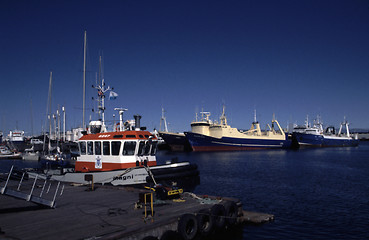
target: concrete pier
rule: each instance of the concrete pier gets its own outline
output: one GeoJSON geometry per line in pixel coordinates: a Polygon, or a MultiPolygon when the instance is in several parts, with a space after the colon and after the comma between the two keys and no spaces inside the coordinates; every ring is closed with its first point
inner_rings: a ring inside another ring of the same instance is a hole
{"type": "MultiPolygon", "coordinates": [[[[0,194],[0,239],[93,239],[142,239],[148,236],[164,239],[164,234],[174,233],[180,235],[180,226],[184,222],[196,218],[196,236],[201,235],[200,226],[197,221],[203,212],[210,213],[210,209],[216,211],[215,205],[224,205],[228,202],[232,202],[237,208],[234,224],[239,224],[252,222],[259,223],[272,220],[274,216],[247,212],[242,209],[242,203],[237,199],[218,197],[200,196],[190,193],[182,193],[179,198],[163,200],[154,198],[153,206],[150,203],[150,191],[146,189],[140,189],[129,187],[95,186],[94,191],[87,186],[81,186],[65,185],[62,195],[57,197],[55,208],[49,208],[29,202],[0,194]],[[142,201],[145,193],[149,193],[146,198],[147,204],[142,201]],[[146,207],[146,218],[145,215],[145,205],[146,207]]],[[[227,221],[227,215],[215,220],[221,222],[223,217],[227,221]]],[[[36,184],[37,188],[42,188],[42,184],[36,184]]],[[[183,233],[191,236],[192,231],[183,233]]],[[[27,191],[26,186],[22,186],[23,190],[27,191]]],[[[223,228],[230,227],[224,224],[223,228]]]]}

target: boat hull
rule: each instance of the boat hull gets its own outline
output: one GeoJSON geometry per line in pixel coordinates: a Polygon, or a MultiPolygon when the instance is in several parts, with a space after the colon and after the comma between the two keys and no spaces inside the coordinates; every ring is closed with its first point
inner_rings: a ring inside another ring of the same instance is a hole
{"type": "MultiPolygon", "coordinates": [[[[44,178],[64,182],[87,184],[91,181],[87,179],[92,179],[94,183],[101,184],[111,184],[115,186],[120,185],[134,185],[145,184],[154,182],[148,171],[143,167],[135,167],[133,168],[111,171],[89,172],[76,172],[72,169],[63,168],[54,170],[49,170],[42,175],[44,178]]],[[[199,183],[199,172],[196,164],[191,164],[187,162],[183,162],[181,163],[174,163],[155,166],[149,168],[154,177],[155,181],[160,182],[169,182],[181,180],[189,181],[189,179],[194,180],[199,183]]]]}
{"type": "Polygon", "coordinates": [[[204,135],[191,132],[186,132],[185,134],[192,147],[193,151],[243,151],[247,150],[270,149],[290,148],[291,143],[286,134],[285,139],[286,140],[268,139],[243,138],[232,138],[228,137],[216,138],[204,135]]]}
{"type": "Polygon", "coordinates": [[[21,159],[22,157],[21,153],[16,153],[12,154],[0,154],[0,159],[21,159]]]}
{"type": "Polygon", "coordinates": [[[347,137],[331,136],[318,135],[302,133],[293,133],[293,140],[298,143],[299,147],[351,147],[358,146],[359,142],[359,140],[347,137]]]}
{"type": "Polygon", "coordinates": [[[184,134],[173,133],[167,132],[159,132],[159,134],[163,139],[169,146],[171,151],[192,151],[191,146],[186,137],[184,134]]]}

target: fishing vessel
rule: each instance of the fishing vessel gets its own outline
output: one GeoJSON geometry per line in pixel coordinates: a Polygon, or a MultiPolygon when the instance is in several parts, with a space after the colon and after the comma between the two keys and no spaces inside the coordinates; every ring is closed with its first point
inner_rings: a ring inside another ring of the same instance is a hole
{"type": "Polygon", "coordinates": [[[141,115],[134,115],[135,119],[123,122],[123,113],[129,109],[122,108],[114,108],[118,111],[120,118],[119,124],[114,125],[113,131],[108,131],[105,121],[104,111],[105,109],[104,102],[105,94],[111,87],[106,87],[103,79],[101,86],[94,87],[98,90],[100,120],[90,122],[88,129],[78,141],[79,155],[76,160],[74,168],[70,168],[44,169],[44,177],[54,180],[66,182],[82,183],[84,184],[92,181],[96,183],[118,185],[131,185],[151,183],[155,184],[160,183],[169,183],[176,182],[180,184],[189,182],[198,184],[199,178],[199,172],[196,165],[188,162],[178,162],[174,160],[162,165],[158,165],[156,159],[156,151],[158,142],[158,138],[143,127],[140,126],[141,115]]]}
{"type": "Polygon", "coordinates": [[[11,148],[15,149],[20,152],[25,150],[26,146],[25,138],[25,134],[24,131],[20,130],[12,130],[14,131],[10,131],[8,137],[8,143],[11,147],[11,148]]]}
{"type": "MultiPolygon", "coordinates": [[[[157,138],[148,131],[140,129],[139,122],[136,121],[136,125],[134,130],[121,128],[115,132],[87,133],[78,140],[80,155],[76,160],[74,168],[62,168],[55,170],[44,170],[50,179],[66,182],[85,183],[92,180],[95,183],[118,185],[130,185],[171,181],[193,181],[199,178],[199,173],[196,165],[185,162],[180,163],[176,162],[172,162],[162,165],[157,165],[156,156],[157,138]]],[[[119,126],[123,126],[123,120],[119,126]]],[[[123,111],[120,111],[122,117],[123,111]]]]}
{"type": "Polygon", "coordinates": [[[159,131],[159,134],[169,146],[171,151],[177,152],[190,151],[192,150],[191,146],[186,137],[184,133],[164,132],[159,131]]]}
{"type": "Polygon", "coordinates": [[[176,151],[180,152],[185,151],[191,151],[192,149],[184,133],[180,133],[170,132],[168,129],[166,119],[164,114],[164,110],[162,107],[162,115],[160,124],[160,128],[159,135],[169,147],[171,151],[176,151]],[[162,121],[164,124],[164,130],[162,131],[161,132],[162,121]]]}
{"type": "Polygon", "coordinates": [[[56,169],[44,169],[42,176],[32,173],[30,174],[35,177],[41,177],[64,182],[80,183],[84,184],[94,182],[92,183],[119,185],[134,185],[152,183],[156,186],[158,183],[175,184],[194,182],[198,185],[199,177],[199,172],[196,165],[188,162],[178,162],[174,160],[162,165],[158,165],[156,159],[156,151],[158,140],[156,136],[152,134],[143,127],[140,126],[141,115],[135,115],[135,120],[123,122],[123,113],[129,109],[122,108],[114,108],[119,114],[119,123],[113,126],[113,130],[108,130],[105,120],[105,98],[107,93],[115,98],[118,94],[113,92],[109,86],[105,87],[105,83],[104,78],[100,78],[100,73],[98,83],[101,85],[93,86],[97,91],[98,110],[99,118],[97,121],[91,121],[88,128],[85,125],[85,86],[86,32],[84,33],[84,58],[83,91],[83,111],[82,123],[83,129],[88,129],[88,131],[82,131],[83,136],[77,140],[80,155],[76,157],[74,168],[70,168],[60,167],[56,169]]]}
{"type": "Polygon", "coordinates": [[[267,125],[269,129],[262,131],[259,122],[256,121],[256,113],[250,129],[246,131],[244,131],[234,128],[227,124],[227,119],[225,115],[225,107],[223,107],[223,111],[220,119],[220,123],[215,123],[209,119],[210,113],[208,112],[203,112],[200,114],[204,117],[199,121],[195,121],[191,123],[191,132],[184,132],[192,147],[193,151],[230,151],[245,150],[260,149],[283,148],[287,148],[291,146],[291,141],[288,136],[283,130],[276,119],[273,118],[271,125],[267,125]]]}
{"type": "Polygon", "coordinates": [[[293,142],[298,144],[297,147],[335,147],[354,146],[358,146],[359,140],[357,135],[351,136],[349,129],[349,124],[346,120],[340,124],[339,130],[336,134],[336,130],[334,126],[330,126],[323,130],[323,125],[319,119],[311,127],[306,119],[305,126],[294,128],[292,136],[293,142]]]}

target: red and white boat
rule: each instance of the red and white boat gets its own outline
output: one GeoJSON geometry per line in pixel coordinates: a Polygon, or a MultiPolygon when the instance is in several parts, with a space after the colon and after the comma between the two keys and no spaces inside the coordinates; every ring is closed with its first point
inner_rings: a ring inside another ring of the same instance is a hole
{"type": "Polygon", "coordinates": [[[126,130],[128,131],[108,132],[91,134],[87,134],[80,138],[78,142],[80,151],[80,155],[76,160],[74,169],[66,168],[45,171],[51,179],[65,182],[86,183],[92,179],[94,183],[99,183],[104,184],[109,183],[113,185],[122,185],[145,184],[149,182],[173,181],[186,178],[193,180],[200,178],[197,166],[188,162],[172,163],[161,165],[157,165],[156,158],[157,138],[148,131],[140,130],[126,130]]]}
{"type": "Polygon", "coordinates": [[[114,108],[119,112],[120,118],[120,122],[115,126],[114,131],[107,131],[104,118],[104,102],[105,94],[110,88],[105,88],[104,80],[101,86],[96,87],[100,99],[99,106],[101,120],[90,122],[89,131],[82,136],[78,141],[80,156],[77,157],[74,168],[62,168],[44,171],[48,178],[64,182],[87,183],[92,180],[95,183],[118,185],[122,185],[145,184],[149,182],[158,183],[163,181],[174,182],[184,180],[198,183],[199,179],[199,174],[196,164],[191,164],[188,162],[172,162],[162,165],[157,165],[156,154],[158,138],[145,129],[140,127],[140,122],[141,116],[135,114],[135,120],[127,121],[123,124],[123,112],[127,110],[122,108],[114,108]]]}

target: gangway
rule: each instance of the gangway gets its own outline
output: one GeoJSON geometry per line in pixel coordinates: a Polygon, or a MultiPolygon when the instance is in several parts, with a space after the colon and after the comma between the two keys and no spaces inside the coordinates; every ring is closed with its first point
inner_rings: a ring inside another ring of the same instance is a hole
{"type": "Polygon", "coordinates": [[[31,187],[23,182],[27,178],[26,176],[27,172],[23,172],[22,176],[18,182],[11,181],[12,175],[14,179],[15,174],[13,174],[13,170],[14,166],[12,166],[8,175],[4,186],[0,188],[0,194],[9,196],[38,204],[52,208],[56,208],[56,200],[57,196],[62,196],[64,189],[64,184],[61,185],[61,181],[51,181],[48,179],[39,179],[36,174],[31,187]],[[43,181],[41,190],[39,190],[40,186],[37,180],[41,180],[43,181]]]}

